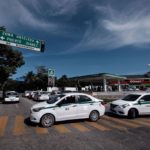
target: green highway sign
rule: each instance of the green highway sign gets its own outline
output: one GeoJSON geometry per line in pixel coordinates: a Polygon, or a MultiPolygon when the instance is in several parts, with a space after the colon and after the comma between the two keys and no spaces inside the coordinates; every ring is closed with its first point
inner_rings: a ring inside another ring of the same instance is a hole
{"type": "Polygon", "coordinates": [[[55,75],[55,71],[52,69],[48,69],[48,77],[56,76],[55,75]]]}
{"type": "Polygon", "coordinates": [[[11,33],[0,30],[0,44],[3,44],[17,47],[29,49],[37,51],[44,51],[45,43],[43,41],[37,40],[24,36],[18,35],[11,33]]]}

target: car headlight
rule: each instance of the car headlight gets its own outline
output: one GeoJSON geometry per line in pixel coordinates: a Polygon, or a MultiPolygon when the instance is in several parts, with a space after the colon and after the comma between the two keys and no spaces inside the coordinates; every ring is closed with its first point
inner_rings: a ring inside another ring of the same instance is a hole
{"type": "Polygon", "coordinates": [[[38,112],[43,109],[45,108],[43,107],[39,107],[37,108],[33,108],[32,111],[34,112],[38,112]]]}
{"type": "Polygon", "coordinates": [[[120,106],[121,108],[125,108],[129,106],[129,104],[125,104],[120,106]]]}

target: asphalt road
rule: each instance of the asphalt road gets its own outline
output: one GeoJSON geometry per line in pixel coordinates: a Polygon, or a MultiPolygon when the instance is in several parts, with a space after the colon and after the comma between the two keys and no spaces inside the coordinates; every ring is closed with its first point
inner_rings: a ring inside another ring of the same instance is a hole
{"type": "Polygon", "coordinates": [[[124,118],[120,118],[113,116],[104,115],[98,122],[94,123],[87,120],[82,120],[62,122],[56,123],[53,127],[49,128],[43,128],[36,124],[32,124],[29,120],[30,107],[37,102],[35,102],[26,98],[21,98],[20,103],[8,104],[0,104],[0,150],[45,150],[43,149],[52,150],[50,149],[57,150],[117,150],[149,150],[150,136],[150,117],[140,117],[135,120],[131,120],[124,118]]]}

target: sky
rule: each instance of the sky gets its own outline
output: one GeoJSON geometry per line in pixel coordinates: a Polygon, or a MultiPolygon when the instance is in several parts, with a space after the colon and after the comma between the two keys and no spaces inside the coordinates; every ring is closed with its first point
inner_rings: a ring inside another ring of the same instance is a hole
{"type": "Polygon", "coordinates": [[[25,65],[18,69],[13,78],[17,78],[26,74],[30,71],[35,71],[36,66],[44,66],[55,70],[55,74],[58,78],[65,74],[69,77],[101,73],[109,73],[118,75],[141,74],[147,73],[150,69],[146,64],[150,64],[150,0],[29,0],[0,0],[0,26],[5,26],[8,32],[14,33],[18,35],[22,35],[45,41],[45,49],[44,53],[34,51],[25,49],[14,48],[22,52],[25,61],[25,65]]]}

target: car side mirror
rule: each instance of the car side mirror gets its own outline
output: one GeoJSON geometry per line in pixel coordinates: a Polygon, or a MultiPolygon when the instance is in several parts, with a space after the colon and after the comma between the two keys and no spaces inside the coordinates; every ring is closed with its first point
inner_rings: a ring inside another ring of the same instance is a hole
{"type": "Polygon", "coordinates": [[[140,104],[141,104],[145,101],[142,99],[141,99],[137,102],[140,104]]]}

